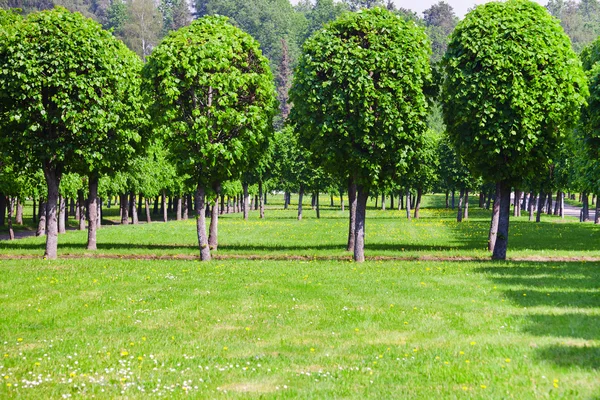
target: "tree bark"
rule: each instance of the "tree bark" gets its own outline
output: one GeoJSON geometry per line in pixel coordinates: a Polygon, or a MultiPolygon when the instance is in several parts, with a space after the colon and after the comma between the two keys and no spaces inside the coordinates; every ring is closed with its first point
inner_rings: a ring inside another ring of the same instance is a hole
{"type": "Polygon", "coordinates": [[[349,231],[347,245],[347,251],[354,252],[355,244],[356,215],[357,205],[357,187],[355,182],[351,177],[348,182],[348,193],[349,215],[349,231]]]}
{"type": "Polygon", "coordinates": [[[7,198],[4,193],[0,192],[0,226],[4,226],[5,224],[5,219],[7,208],[7,198]]]}
{"type": "Polygon", "coordinates": [[[543,210],[545,203],[545,199],[546,193],[542,191],[541,191],[538,198],[538,206],[536,218],[536,222],[539,223],[541,220],[541,214],[543,211],[543,210]]]}
{"type": "Polygon", "coordinates": [[[564,201],[565,193],[561,191],[560,194],[561,194],[560,198],[559,213],[560,217],[564,219],[564,201]]]}
{"type": "Polygon", "coordinates": [[[582,209],[583,213],[583,222],[586,222],[590,220],[589,213],[589,195],[587,192],[583,192],[581,196],[583,205],[582,209]]]}
{"type": "Polygon", "coordinates": [[[354,262],[364,262],[365,258],[364,253],[365,227],[366,213],[366,208],[369,192],[367,189],[357,184],[356,216],[355,227],[355,235],[354,258],[354,262]]]}
{"type": "Polygon", "coordinates": [[[183,205],[181,196],[177,196],[176,199],[176,220],[178,221],[182,220],[182,207],[183,205]]]}
{"type": "Polygon", "coordinates": [[[520,199],[521,193],[519,190],[515,189],[514,195],[513,208],[513,215],[514,217],[518,217],[519,216],[520,204],[520,199]]]}
{"type": "Polygon", "coordinates": [[[320,219],[320,206],[319,197],[319,193],[317,190],[316,195],[316,215],[317,219],[320,219]]]}
{"type": "Polygon", "coordinates": [[[173,196],[168,196],[167,201],[167,211],[168,213],[172,213],[173,211],[173,196]]]}
{"type": "Polygon", "coordinates": [[[247,182],[244,182],[243,184],[242,182],[244,201],[244,209],[243,216],[244,220],[248,220],[249,214],[250,204],[249,193],[248,189],[249,185],[247,182]]]}
{"type": "Polygon", "coordinates": [[[494,252],[498,231],[500,210],[501,204],[501,190],[500,183],[496,183],[496,188],[493,207],[492,211],[492,215],[490,229],[488,239],[488,249],[490,252],[494,252]]]}
{"type": "Polygon", "coordinates": [[[143,203],[143,194],[141,193],[139,193],[137,197],[138,198],[137,203],[138,204],[137,208],[138,216],[142,213],[143,203]]]}
{"type": "Polygon", "coordinates": [[[334,205],[334,201],[333,194],[330,193],[330,207],[332,207],[333,209],[334,205]]]}
{"type": "Polygon", "coordinates": [[[13,212],[14,204],[15,200],[14,197],[9,197],[7,198],[8,208],[8,222],[9,240],[14,240],[15,238],[12,221],[13,212]]]}
{"type": "Polygon", "coordinates": [[[144,197],[145,207],[146,217],[146,221],[148,224],[152,222],[151,218],[151,214],[149,201],[147,197],[144,197]]]}
{"type": "Polygon", "coordinates": [[[222,195],[220,197],[220,213],[221,215],[224,214],[225,210],[225,197],[226,196],[222,195]]]}
{"type": "Polygon", "coordinates": [[[298,220],[302,220],[303,211],[302,204],[303,199],[304,191],[303,185],[300,185],[299,193],[298,208],[298,213],[297,218],[298,220]]]}
{"type": "Polygon", "coordinates": [[[98,184],[99,178],[94,174],[89,176],[88,190],[89,188],[89,212],[88,233],[87,250],[97,250],[97,228],[98,196],[98,184]]]}
{"type": "Polygon", "coordinates": [[[448,209],[449,207],[449,190],[446,190],[445,193],[445,208],[448,209]]]}
{"type": "Polygon", "coordinates": [[[56,167],[45,164],[43,169],[48,189],[48,196],[46,210],[46,244],[45,257],[49,259],[56,259],[57,257],[58,234],[57,217],[57,203],[59,192],[60,181],[62,176],[61,172],[58,171],[56,167]]]}
{"type": "Polygon", "coordinates": [[[58,233],[61,234],[66,233],[66,213],[65,200],[63,196],[59,195],[59,199],[58,218],[58,233]]]}
{"type": "Polygon", "coordinates": [[[529,221],[533,221],[534,219],[534,211],[535,205],[536,199],[535,201],[535,196],[534,192],[531,192],[529,195],[528,208],[529,217],[529,221]]]}
{"type": "Polygon", "coordinates": [[[485,204],[485,195],[483,191],[482,190],[479,194],[479,208],[482,209],[484,208],[485,204]]]}
{"type": "Polygon", "coordinates": [[[410,200],[411,195],[410,191],[407,187],[406,192],[406,215],[408,220],[412,219],[411,218],[411,198],[410,200]]]}
{"type": "Polygon", "coordinates": [[[128,198],[127,194],[121,194],[120,197],[121,222],[122,225],[128,225],[129,223],[129,205],[128,198]]]}
{"type": "Polygon", "coordinates": [[[558,216],[560,211],[560,203],[561,193],[560,189],[557,193],[554,206],[553,215],[558,216]]]}
{"type": "MultiPolygon", "coordinates": [[[[33,205],[32,208],[32,222],[35,224],[37,222],[36,213],[37,208],[35,207],[37,206],[35,197],[33,197],[32,200],[33,205]]],[[[0,206],[0,208],[0,214],[2,211],[0,206]]],[[[0,192],[0,199],[2,195],[0,192]]],[[[67,221],[67,218],[65,218],[65,221],[67,221]]],[[[0,226],[2,225],[1,223],[0,226]]]]}
{"type": "Polygon", "coordinates": [[[211,257],[210,252],[210,248],[208,244],[208,239],[206,235],[205,205],[205,189],[202,185],[198,184],[195,196],[196,197],[197,211],[196,209],[197,225],[197,234],[200,253],[200,257],[201,261],[210,261],[211,257]]]}
{"type": "Polygon", "coordinates": [[[86,217],[85,202],[83,192],[83,190],[79,190],[78,192],[79,220],[79,230],[85,230],[86,228],[86,217]]]}
{"type": "Polygon", "coordinates": [[[45,199],[40,198],[39,205],[39,216],[38,227],[36,232],[36,236],[41,236],[46,234],[46,223],[47,207],[47,203],[43,200],[45,199]]]}
{"type": "Polygon", "coordinates": [[[467,220],[469,216],[469,190],[467,189],[465,189],[465,195],[463,211],[463,220],[467,220]]]}
{"type": "Polygon", "coordinates": [[[153,207],[153,214],[156,215],[158,214],[159,207],[160,197],[157,195],[154,200],[153,207]]]}
{"type": "Polygon", "coordinates": [[[394,202],[394,194],[393,190],[390,194],[390,209],[393,210],[394,210],[395,205],[394,202]]]}
{"type": "Polygon", "coordinates": [[[260,214],[260,218],[263,219],[264,219],[264,199],[265,197],[263,193],[263,185],[262,181],[259,181],[259,185],[258,183],[259,188],[260,214]]]}
{"type": "MultiPolygon", "coordinates": [[[[287,191],[285,191],[284,194],[284,210],[287,210],[290,202],[290,193],[287,191]]],[[[248,199],[248,205],[249,203],[249,197],[248,199]]]]}
{"type": "Polygon", "coordinates": [[[341,211],[344,212],[345,210],[345,206],[344,201],[343,192],[341,189],[339,194],[340,196],[340,203],[341,211]]]}
{"type": "Polygon", "coordinates": [[[385,199],[385,194],[386,193],[382,192],[381,199],[381,208],[384,212],[386,208],[385,200],[386,198],[385,199]]]}
{"type": "Polygon", "coordinates": [[[69,215],[73,217],[77,216],[76,215],[75,203],[75,199],[73,198],[70,199],[69,210],[69,215]]]}
{"type": "Polygon", "coordinates": [[[209,235],[208,242],[210,249],[216,251],[218,247],[218,228],[219,206],[219,196],[221,189],[220,183],[213,188],[216,194],[214,202],[212,206],[211,213],[211,220],[209,228],[209,235]]]}
{"type": "Polygon", "coordinates": [[[167,222],[168,220],[168,209],[165,204],[167,200],[166,199],[166,192],[164,189],[162,192],[162,202],[161,207],[163,214],[163,222],[167,222]]]}
{"type": "Polygon", "coordinates": [[[132,224],[138,224],[139,222],[138,212],[136,204],[136,196],[134,192],[131,192],[130,195],[131,215],[132,220],[132,224]]]}
{"type": "Polygon", "coordinates": [[[414,212],[414,218],[417,219],[420,217],[420,210],[422,195],[422,188],[419,187],[417,190],[417,195],[415,207],[414,212]]]}
{"type": "Polygon", "coordinates": [[[16,204],[15,223],[19,225],[23,225],[23,205],[21,201],[17,197],[16,204]]]}
{"type": "Polygon", "coordinates": [[[453,188],[451,195],[451,207],[453,211],[455,208],[455,191],[453,188]]]}
{"type": "Polygon", "coordinates": [[[463,210],[464,190],[465,189],[461,188],[459,194],[458,207],[457,218],[457,222],[462,222],[463,214],[463,210]]]}
{"type": "Polygon", "coordinates": [[[595,214],[594,223],[596,224],[600,224],[600,201],[598,201],[598,196],[596,199],[595,210],[595,214]]]}
{"type": "Polygon", "coordinates": [[[497,237],[493,252],[492,259],[497,260],[505,260],[507,251],[508,243],[510,209],[511,184],[505,181],[500,183],[500,208],[497,237]]]}
{"type": "MultiPolygon", "coordinates": [[[[528,208],[526,208],[527,205],[528,193],[523,192],[522,195],[523,198],[522,199],[520,210],[523,211],[524,211],[528,208]]],[[[519,216],[521,216],[521,212],[520,211],[519,216]]]]}

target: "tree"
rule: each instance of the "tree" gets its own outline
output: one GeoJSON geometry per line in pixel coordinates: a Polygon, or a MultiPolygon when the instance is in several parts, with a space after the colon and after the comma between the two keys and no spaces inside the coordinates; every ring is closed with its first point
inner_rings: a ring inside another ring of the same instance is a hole
{"type": "Polygon", "coordinates": [[[427,104],[422,88],[430,80],[429,47],[424,30],[380,7],[358,13],[347,13],[318,32],[305,43],[295,76],[290,96],[293,106],[290,117],[299,134],[301,143],[311,151],[317,165],[321,165],[334,176],[350,178],[358,187],[354,255],[355,261],[364,261],[364,230],[366,203],[370,188],[406,170],[408,160],[414,152],[413,144],[419,142],[415,139],[426,131],[427,104]]]}
{"type": "Polygon", "coordinates": [[[197,209],[197,233],[202,260],[210,260],[210,253],[206,233],[204,208],[206,190],[213,188],[217,193],[222,182],[238,177],[251,162],[256,150],[262,148],[272,132],[272,121],[277,105],[272,73],[255,40],[249,35],[229,23],[226,17],[204,17],[168,36],[154,51],[144,69],[144,88],[150,100],[156,129],[165,135],[165,143],[174,157],[180,172],[190,175],[197,183],[196,197],[197,209]]]}
{"type": "Polygon", "coordinates": [[[102,30],[99,24],[76,13],[72,13],[63,8],[32,14],[9,31],[0,30],[0,123],[2,147],[9,151],[14,161],[23,165],[34,161],[42,167],[48,189],[46,258],[57,258],[57,217],[56,209],[61,176],[73,166],[92,165],[112,151],[97,145],[109,142],[114,135],[119,135],[123,119],[122,111],[129,108],[128,84],[136,85],[128,68],[132,65],[128,50],[108,32],[102,30]]]}
{"type": "Polygon", "coordinates": [[[432,61],[437,62],[441,60],[447,49],[448,38],[454,29],[458,21],[453,9],[448,3],[440,0],[440,1],[424,11],[423,12],[425,24],[427,28],[427,33],[432,43],[432,61]]]}
{"type": "Polygon", "coordinates": [[[507,250],[511,185],[518,185],[526,178],[534,174],[548,163],[577,117],[579,107],[584,103],[587,87],[580,65],[567,37],[556,19],[552,18],[543,7],[527,0],[510,0],[505,3],[489,3],[478,7],[469,13],[453,32],[444,61],[446,75],[443,88],[445,122],[451,139],[459,154],[473,172],[499,184],[501,198],[498,232],[493,259],[505,259],[507,250]]]}

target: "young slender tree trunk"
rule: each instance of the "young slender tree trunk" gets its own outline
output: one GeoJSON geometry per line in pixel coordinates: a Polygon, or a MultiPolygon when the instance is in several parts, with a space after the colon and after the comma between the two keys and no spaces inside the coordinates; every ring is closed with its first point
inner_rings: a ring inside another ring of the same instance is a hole
{"type": "Polygon", "coordinates": [[[166,206],[166,192],[164,189],[162,192],[162,202],[161,207],[163,214],[163,222],[167,222],[168,220],[168,209],[166,206]]]}
{"type": "Polygon", "coordinates": [[[332,207],[333,209],[334,205],[334,201],[333,194],[330,193],[330,207],[332,207]]]}
{"type": "Polygon", "coordinates": [[[378,205],[378,200],[379,198],[377,194],[375,194],[375,208],[376,210],[379,206],[378,205]]]}
{"type": "Polygon", "coordinates": [[[260,218],[263,219],[264,219],[264,202],[263,185],[262,181],[259,181],[259,191],[260,211],[260,218]]]}
{"type": "Polygon", "coordinates": [[[482,190],[479,194],[479,208],[483,209],[485,205],[485,195],[483,191],[482,190]]]}
{"type": "Polygon", "coordinates": [[[86,228],[86,217],[85,202],[83,193],[83,189],[78,191],[79,218],[79,230],[85,230],[86,228]]]}
{"type": "Polygon", "coordinates": [[[385,192],[382,192],[381,199],[381,208],[384,212],[386,210],[386,206],[385,201],[386,200],[385,196],[385,192]]]}
{"type": "Polygon", "coordinates": [[[507,251],[508,243],[510,209],[511,184],[505,181],[500,183],[500,209],[498,225],[498,232],[493,252],[492,259],[497,260],[505,260],[507,251]]]}
{"type": "Polygon", "coordinates": [[[531,192],[529,195],[528,208],[529,217],[529,221],[533,221],[534,220],[534,216],[535,200],[535,196],[534,192],[531,192]]]}
{"type": "Polygon", "coordinates": [[[414,218],[417,219],[420,217],[420,210],[422,195],[422,188],[419,187],[417,190],[417,195],[415,207],[414,212],[414,218]]]}
{"type": "Polygon", "coordinates": [[[302,220],[303,210],[302,205],[304,192],[304,188],[303,185],[300,185],[299,193],[298,208],[298,213],[297,218],[298,220],[302,220]]]}
{"type": "Polygon", "coordinates": [[[582,201],[583,205],[582,209],[583,213],[583,221],[586,222],[590,220],[589,211],[589,195],[587,192],[583,192],[582,196],[582,201]]]}
{"type": "Polygon", "coordinates": [[[143,205],[143,195],[142,193],[138,193],[137,198],[137,207],[138,217],[140,216],[138,215],[142,213],[143,205]]]}
{"type": "Polygon", "coordinates": [[[565,193],[561,191],[560,194],[559,214],[560,217],[564,219],[564,203],[565,193]]]}
{"type": "MultiPolygon", "coordinates": [[[[287,210],[289,205],[290,199],[289,200],[290,193],[287,191],[285,191],[284,194],[284,210],[287,210]]],[[[248,206],[249,204],[249,198],[248,200],[248,206]]]]}
{"type": "Polygon", "coordinates": [[[160,197],[157,195],[154,200],[153,205],[153,214],[156,215],[158,214],[159,209],[159,205],[160,197]]]}
{"type": "Polygon", "coordinates": [[[66,213],[65,200],[63,196],[59,195],[58,221],[58,233],[61,234],[66,233],[66,213]]]}
{"type": "Polygon", "coordinates": [[[129,223],[129,205],[128,198],[127,194],[121,194],[120,197],[121,220],[121,225],[128,225],[129,223]]]}
{"type": "Polygon", "coordinates": [[[393,190],[390,194],[390,209],[393,210],[394,210],[395,205],[394,202],[394,194],[393,190]]]}
{"type": "Polygon", "coordinates": [[[208,239],[206,234],[205,199],[205,189],[202,185],[198,184],[195,197],[196,197],[197,211],[196,210],[197,218],[197,234],[200,253],[200,257],[201,261],[210,261],[211,257],[210,250],[208,243],[208,239]]]}
{"type": "Polygon", "coordinates": [[[183,204],[181,196],[177,196],[176,199],[176,220],[178,221],[182,220],[182,208],[183,204]]]}
{"type": "Polygon", "coordinates": [[[541,220],[541,214],[543,211],[543,210],[545,203],[545,199],[546,193],[542,191],[541,191],[539,195],[538,201],[538,205],[536,218],[536,222],[538,222],[538,224],[541,220]]]}
{"type": "Polygon", "coordinates": [[[367,189],[357,184],[356,216],[355,229],[354,262],[364,262],[365,258],[364,252],[365,234],[366,207],[369,193],[367,189]]]}
{"type": "Polygon", "coordinates": [[[316,215],[317,219],[320,219],[320,206],[319,197],[319,193],[317,190],[316,195],[316,215]]]}
{"type": "Polygon", "coordinates": [[[145,207],[146,217],[146,221],[148,224],[152,222],[151,215],[150,206],[149,201],[147,197],[144,197],[145,207]]]}
{"type": "Polygon", "coordinates": [[[48,190],[48,194],[46,210],[46,244],[45,257],[49,259],[56,259],[57,257],[58,234],[57,217],[57,204],[60,182],[62,175],[55,167],[45,164],[43,169],[47,184],[48,190]]]}
{"type": "Polygon", "coordinates": [[[218,228],[219,206],[219,198],[221,190],[221,184],[216,184],[213,188],[214,192],[216,193],[213,205],[211,211],[211,220],[209,228],[209,234],[208,243],[210,249],[216,251],[218,247],[218,228]]]}
{"type": "MultiPolygon", "coordinates": [[[[528,193],[524,192],[522,194],[522,200],[520,209],[521,211],[525,211],[527,210],[526,205],[527,207],[528,193]]],[[[519,216],[521,216],[521,213],[519,213],[519,216]]]]}
{"type": "Polygon", "coordinates": [[[340,203],[341,211],[343,212],[345,211],[345,207],[344,200],[343,192],[341,189],[339,194],[340,196],[340,203]]]}
{"type": "Polygon", "coordinates": [[[36,232],[36,236],[42,236],[46,234],[46,222],[47,208],[47,204],[42,197],[41,199],[40,197],[39,206],[39,216],[38,227],[36,232]]]}
{"type": "MultiPolygon", "coordinates": [[[[0,226],[4,226],[5,224],[5,219],[7,208],[7,198],[5,194],[1,192],[0,193],[0,226]]],[[[35,203],[34,206],[35,208],[35,203]]]]}
{"type": "Polygon", "coordinates": [[[493,207],[492,211],[492,215],[490,229],[488,239],[488,249],[490,252],[494,252],[498,231],[499,221],[501,202],[501,192],[500,183],[496,183],[496,188],[493,207]]]}
{"type": "Polygon", "coordinates": [[[402,193],[400,191],[399,198],[398,211],[404,209],[404,197],[402,193]]]}
{"type": "Polygon", "coordinates": [[[221,194],[220,199],[220,210],[219,210],[221,215],[225,213],[225,196],[221,194]]]}
{"type": "Polygon", "coordinates": [[[552,207],[553,207],[552,200],[552,192],[548,192],[546,196],[547,203],[546,214],[551,215],[552,215],[553,212],[552,207]]]}
{"type": "Polygon", "coordinates": [[[23,205],[21,201],[17,197],[16,208],[15,223],[19,225],[23,225],[23,205]]]}
{"type": "Polygon", "coordinates": [[[491,202],[492,197],[495,196],[496,191],[489,193],[486,199],[485,208],[487,210],[491,209],[490,208],[491,202]]]}
{"type": "Polygon", "coordinates": [[[314,211],[315,208],[316,202],[315,194],[313,193],[312,193],[311,198],[311,207],[314,211]]]}
{"type": "Polygon", "coordinates": [[[462,222],[463,214],[463,210],[464,190],[465,189],[461,188],[459,194],[458,207],[457,218],[457,222],[462,222]]]}
{"type": "Polygon", "coordinates": [[[465,197],[463,211],[463,220],[467,220],[469,216],[469,190],[467,189],[465,189],[465,197]]]}
{"type": "Polygon", "coordinates": [[[243,182],[242,185],[243,189],[244,203],[244,209],[243,216],[244,220],[248,220],[249,216],[250,205],[249,190],[248,192],[249,185],[247,182],[243,182]]]}
{"type": "Polygon", "coordinates": [[[445,208],[448,209],[449,207],[449,190],[446,190],[445,193],[445,208]]]}
{"type": "Polygon", "coordinates": [[[600,224],[600,201],[598,201],[598,196],[596,199],[595,210],[595,214],[594,223],[596,224],[600,224]]]}
{"type": "Polygon", "coordinates": [[[350,178],[348,182],[348,188],[349,222],[349,230],[347,244],[347,251],[354,252],[355,244],[356,215],[357,205],[357,187],[354,179],[350,178]]]}
{"type": "Polygon", "coordinates": [[[98,202],[98,187],[99,177],[92,173],[89,177],[88,190],[89,188],[89,212],[88,233],[87,250],[97,250],[97,224],[98,202]]]}
{"type": "Polygon", "coordinates": [[[167,211],[168,213],[172,213],[173,211],[173,196],[168,196],[167,199],[167,211]]]}
{"type": "Polygon", "coordinates": [[[9,238],[10,240],[14,240],[15,238],[12,221],[14,204],[15,200],[14,197],[9,197],[7,198],[8,208],[8,222],[9,238]]]}
{"type": "Polygon", "coordinates": [[[407,187],[406,192],[406,215],[408,220],[412,219],[411,218],[411,194],[409,189],[407,187]]]}
{"type": "Polygon", "coordinates": [[[553,215],[554,215],[558,216],[560,211],[560,204],[561,192],[560,189],[557,193],[554,206],[553,215]]]}
{"type": "Polygon", "coordinates": [[[453,188],[451,195],[451,207],[453,211],[455,208],[455,191],[453,188]]]}
{"type": "Polygon", "coordinates": [[[76,208],[75,199],[73,198],[70,199],[69,208],[69,215],[72,217],[76,217],[76,208]]]}
{"type": "MultiPolygon", "coordinates": [[[[37,221],[36,213],[37,209],[36,199],[34,196],[32,199],[33,206],[32,209],[32,222],[35,224],[37,221]]],[[[0,214],[2,211],[0,206],[0,208],[0,214]]],[[[2,196],[1,192],[0,195],[1,196],[2,196]]],[[[66,216],[65,219],[66,220],[67,220],[66,216]]],[[[2,225],[0,222],[0,226],[2,225]]]]}
{"type": "Polygon", "coordinates": [[[514,202],[513,211],[513,215],[514,217],[518,217],[520,208],[519,205],[520,205],[520,201],[521,191],[515,189],[514,194],[514,199],[513,204],[514,202]]]}

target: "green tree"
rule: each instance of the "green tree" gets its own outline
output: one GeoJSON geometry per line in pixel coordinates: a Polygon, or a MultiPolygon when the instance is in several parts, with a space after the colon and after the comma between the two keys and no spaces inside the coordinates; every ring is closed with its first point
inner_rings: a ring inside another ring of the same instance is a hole
{"type": "Polygon", "coordinates": [[[222,182],[236,178],[247,168],[256,149],[262,149],[272,131],[272,119],[276,109],[276,98],[272,75],[267,60],[262,54],[256,41],[249,35],[228,23],[227,17],[204,17],[168,36],[154,51],[144,69],[144,86],[152,104],[151,111],[156,126],[165,136],[165,143],[175,158],[180,172],[188,174],[197,181],[196,200],[198,210],[197,231],[202,261],[211,259],[206,234],[204,209],[206,188],[213,188],[217,193],[222,182]]]}
{"type": "Polygon", "coordinates": [[[132,65],[129,51],[109,33],[103,30],[99,24],[76,13],[72,13],[63,8],[31,14],[13,29],[0,31],[0,123],[2,148],[7,149],[15,162],[23,164],[35,161],[42,167],[48,188],[46,256],[51,259],[57,257],[57,222],[56,209],[61,177],[69,168],[96,165],[111,152],[106,146],[123,129],[124,111],[130,108],[128,93],[129,84],[136,84],[129,69],[132,65]]]}
{"type": "Polygon", "coordinates": [[[358,187],[354,255],[356,261],[364,261],[364,230],[366,203],[370,189],[406,170],[418,137],[426,131],[427,103],[422,89],[430,79],[429,46],[424,30],[384,9],[377,8],[357,13],[347,13],[318,32],[306,42],[303,49],[304,53],[298,64],[290,96],[294,106],[289,117],[299,133],[301,143],[311,151],[317,165],[323,165],[326,171],[335,176],[350,178],[358,187]]]}
{"type": "Polygon", "coordinates": [[[587,86],[580,64],[557,20],[551,17],[543,7],[526,0],[510,0],[504,3],[489,3],[478,7],[469,13],[453,32],[444,61],[446,75],[443,88],[445,122],[451,139],[459,154],[471,170],[485,179],[499,183],[501,196],[498,235],[493,254],[493,259],[505,259],[508,239],[511,185],[517,185],[548,163],[577,117],[579,108],[585,101],[587,86]]]}

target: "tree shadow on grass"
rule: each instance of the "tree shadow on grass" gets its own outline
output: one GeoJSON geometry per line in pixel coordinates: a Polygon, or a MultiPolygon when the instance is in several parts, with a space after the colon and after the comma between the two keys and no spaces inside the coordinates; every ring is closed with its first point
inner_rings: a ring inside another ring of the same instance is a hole
{"type": "Polygon", "coordinates": [[[593,311],[600,311],[600,262],[554,262],[550,263],[534,262],[508,262],[500,264],[489,264],[475,271],[486,274],[494,283],[505,287],[504,294],[513,304],[526,309],[521,330],[525,333],[537,336],[553,337],[561,342],[535,349],[535,356],[540,360],[545,360],[564,367],[578,367],[592,369],[600,369],[600,348],[581,341],[600,340],[600,316],[593,311]],[[551,307],[559,309],[549,313],[536,312],[536,307],[551,307]],[[580,314],[572,309],[581,309],[580,314]],[[566,308],[567,312],[561,312],[561,308],[566,308]]]}

